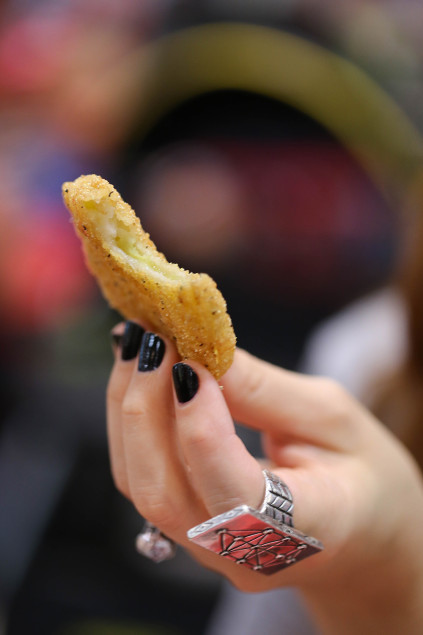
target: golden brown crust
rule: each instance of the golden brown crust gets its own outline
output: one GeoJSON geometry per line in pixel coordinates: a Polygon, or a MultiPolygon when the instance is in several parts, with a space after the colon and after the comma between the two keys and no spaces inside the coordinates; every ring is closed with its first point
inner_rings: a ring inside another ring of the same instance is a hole
{"type": "Polygon", "coordinates": [[[88,266],[97,280],[104,295],[112,307],[119,311],[125,318],[147,322],[154,329],[175,341],[181,359],[192,359],[204,364],[217,379],[231,366],[235,347],[235,337],[224,299],[211,278],[206,274],[190,273],[167,261],[144,231],[138,218],[130,206],[122,200],[119,194],[110,183],[96,175],[88,175],[64,184],[62,189],[64,201],[73,218],[76,231],[81,239],[88,266]],[[112,215],[115,223],[134,238],[134,243],[146,254],[148,265],[115,246],[120,243],[99,228],[99,213],[101,219],[112,215]]]}

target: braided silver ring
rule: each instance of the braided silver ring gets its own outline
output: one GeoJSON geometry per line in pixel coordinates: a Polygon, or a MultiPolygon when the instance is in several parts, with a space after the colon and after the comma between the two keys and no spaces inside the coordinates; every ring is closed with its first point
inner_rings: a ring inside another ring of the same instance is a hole
{"type": "Polygon", "coordinates": [[[293,512],[294,506],[292,494],[287,486],[276,476],[268,470],[264,470],[263,473],[265,480],[265,493],[263,502],[258,512],[267,516],[279,522],[293,527],[293,512]]]}

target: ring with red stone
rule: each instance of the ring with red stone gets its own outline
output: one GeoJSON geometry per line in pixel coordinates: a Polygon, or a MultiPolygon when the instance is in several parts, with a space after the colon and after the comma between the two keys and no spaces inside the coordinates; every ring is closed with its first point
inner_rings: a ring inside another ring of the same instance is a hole
{"type": "Polygon", "coordinates": [[[306,535],[294,528],[292,519],[293,505],[292,494],[284,482],[271,472],[264,471],[266,490],[264,500],[258,511],[244,504],[212,518],[189,530],[187,534],[191,541],[232,561],[262,574],[270,575],[322,550],[324,545],[315,538],[306,535]]]}

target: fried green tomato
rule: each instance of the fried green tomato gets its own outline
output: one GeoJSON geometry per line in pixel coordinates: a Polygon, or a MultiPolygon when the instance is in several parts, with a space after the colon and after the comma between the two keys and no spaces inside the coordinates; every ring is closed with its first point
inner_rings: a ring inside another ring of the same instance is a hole
{"type": "Polygon", "coordinates": [[[152,329],[174,340],[181,359],[191,359],[200,362],[217,378],[221,377],[232,363],[236,340],[231,321],[226,309],[226,303],[212,278],[204,273],[192,273],[170,262],[159,252],[147,233],[143,230],[139,219],[131,208],[109,182],[97,175],[87,175],[63,184],[62,192],[65,204],[72,216],[77,234],[81,240],[88,267],[96,278],[104,296],[112,307],[121,313],[124,318],[144,322],[152,329]]]}

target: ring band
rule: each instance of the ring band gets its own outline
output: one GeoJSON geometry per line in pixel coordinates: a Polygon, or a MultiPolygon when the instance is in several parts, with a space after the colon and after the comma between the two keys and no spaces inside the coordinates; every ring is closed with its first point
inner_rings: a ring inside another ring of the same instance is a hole
{"type": "Polygon", "coordinates": [[[268,470],[264,470],[263,473],[265,480],[265,494],[263,502],[259,509],[259,513],[264,514],[277,521],[293,527],[293,513],[294,505],[292,495],[288,487],[276,476],[268,470]]]}
{"type": "Polygon", "coordinates": [[[238,564],[266,575],[270,575],[322,550],[324,546],[315,538],[307,536],[294,528],[292,519],[293,505],[292,495],[286,484],[274,474],[264,470],[266,489],[263,503],[258,511],[246,505],[242,505],[220,515],[216,516],[189,530],[187,536],[193,542],[238,564]],[[283,522],[280,518],[283,518],[289,522],[283,522]]]}

